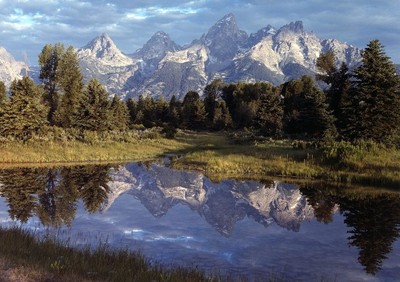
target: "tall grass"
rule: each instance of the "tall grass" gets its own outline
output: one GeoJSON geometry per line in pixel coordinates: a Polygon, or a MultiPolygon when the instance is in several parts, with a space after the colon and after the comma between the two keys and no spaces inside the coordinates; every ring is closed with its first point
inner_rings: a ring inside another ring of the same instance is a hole
{"type": "Polygon", "coordinates": [[[160,266],[150,266],[149,262],[140,254],[127,251],[115,251],[111,250],[105,245],[101,246],[93,251],[88,248],[78,250],[71,247],[64,243],[60,243],[50,239],[37,239],[29,232],[16,227],[7,229],[0,228],[0,254],[16,264],[39,268],[50,272],[54,274],[54,281],[81,281],[85,280],[94,281],[191,281],[219,281],[219,278],[209,278],[199,271],[195,269],[188,269],[180,268],[166,269],[160,266]]]}

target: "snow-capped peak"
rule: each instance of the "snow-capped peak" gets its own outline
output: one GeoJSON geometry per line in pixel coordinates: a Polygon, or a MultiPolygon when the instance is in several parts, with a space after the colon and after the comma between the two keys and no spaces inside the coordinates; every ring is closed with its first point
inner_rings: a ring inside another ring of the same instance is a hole
{"type": "Polygon", "coordinates": [[[99,59],[104,63],[108,63],[117,66],[124,66],[132,64],[133,60],[121,52],[107,33],[103,33],[103,34],[95,38],[82,48],[78,50],[78,57],[93,57],[99,59]]]}

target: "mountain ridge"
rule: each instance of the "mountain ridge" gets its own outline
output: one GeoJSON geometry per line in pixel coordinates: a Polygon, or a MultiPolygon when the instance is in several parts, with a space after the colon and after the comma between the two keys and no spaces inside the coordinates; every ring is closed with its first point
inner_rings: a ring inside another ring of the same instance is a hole
{"type": "MultiPolygon", "coordinates": [[[[213,25],[199,38],[195,39],[189,44],[182,46],[174,42],[168,34],[162,31],[158,31],[140,48],[132,53],[123,53],[116,45],[108,34],[104,33],[91,40],[84,46],[76,49],[81,69],[86,83],[90,78],[95,78],[105,85],[110,95],[119,95],[122,99],[137,98],[141,95],[169,99],[174,95],[179,99],[183,99],[188,91],[197,91],[201,96],[206,85],[216,79],[221,79],[228,83],[241,81],[248,82],[264,81],[277,85],[304,75],[313,75],[317,72],[316,61],[321,53],[333,50],[336,54],[336,62],[338,66],[344,61],[350,68],[357,65],[361,59],[361,53],[359,49],[336,39],[320,39],[315,33],[306,31],[302,21],[291,22],[279,28],[268,25],[249,35],[238,27],[234,14],[230,13],[224,16],[213,25]]],[[[0,66],[0,78],[6,79],[8,85],[14,78],[20,78],[23,71],[23,63],[17,61],[0,66]],[[1,71],[13,74],[9,77],[1,76],[1,71]],[[10,72],[10,65],[17,66],[10,72]]],[[[31,67],[31,74],[38,83],[37,67],[31,67]]]]}
{"type": "Polygon", "coordinates": [[[335,50],[338,67],[343,61],[351,67],[357,65],[361,59],[361,54],[359,49],[335,39],[320,39],[312,32],[306,32],[302,21],[291,22],[279,28],[268,25],[249,35],[238,27],[235,16],[231,13],[224,16],[208,29],[199,39],[195,39],[188,45],[180,46],[173,41],[168,34],[158,30],[138,51],[128,55],[132,60],[129,71],[120,68],[118,64],[113,65],[98,57],[105,67],[94,71],[98,66],[93,59],[89,60],[83,54],[92,47],[88,45],[77,50],[81,64],[87,69],[91,69],[90,74],[98,79],[123,98],[136,98],[142,95],[169,99],[174,95],[182,99],[187,92],[193,90],[202,95],[202,91],[206,85],[216,78],[222,79],[226,82],[234,82],[243,81],[247,82],[264,81],[277,85],[289,80],[298,78],[304,75],[313,75],[317,72],[316,61],[320,54],[329,50],[335,50]]]}

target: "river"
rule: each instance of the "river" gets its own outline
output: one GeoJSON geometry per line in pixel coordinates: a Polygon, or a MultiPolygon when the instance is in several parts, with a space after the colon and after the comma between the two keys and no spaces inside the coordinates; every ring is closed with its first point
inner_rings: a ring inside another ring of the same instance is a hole
{"type": "Polygon", "coordinates": [[[140,251],[153,263],[162,264],[168,267],[181,266],[195,267],[210,274],[229,275],[233,277],[244,277],[251,281],[261,281],[269,276],[294,281],[398,281],[400,274],[400,193],[360,187],[344,188],[321,183],[310,183],[303,181],[289,183],[274,179],[258,181],[226,179],[216,183],[199,172],[174,170],[161,163],[131,163],[116,165],[85,165],[51,168],[13,168],[0,170],[0,218],[2,227],[18,225],[34,231],[37,236],[56,236],[60,240],[67,240],[76,247],[89,246],[95,247],[101,242],[113,247],[140,251]]]}

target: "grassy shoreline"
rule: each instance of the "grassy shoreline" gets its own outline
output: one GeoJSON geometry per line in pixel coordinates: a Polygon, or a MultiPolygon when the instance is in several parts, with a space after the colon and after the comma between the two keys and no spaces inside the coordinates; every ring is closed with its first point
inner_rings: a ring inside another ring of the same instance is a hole
{"type": "Polygon", "coordinates": [[[323,180],[345,184],[358,184],[383,187],[400,188],[400,150],[385,148],[375,144],[362,144],[358,147],[345,144],[338,144],[329,149],[330,151],[305,147],[300,149],[294,148],[289,140],[265,140],[243,144],[235,144],[228,135],[217,133],[204,133],[180,132],[176,139],[154,138],[131,140],[122,142],[110,140],[102,142],[86,143],[76,141],[68,142],[31,142],[26,144],[14,142],[4,144],[0,146],[0,167],[53,164],[58,163],[64,165],[73,163],[110,162],[119,162],[153,160],[168,155],[181,156],[173,158],[171,166],[178,169],[200,170],[215,181],[230,177],[237,178],[253,178],[277,177],[299,179],[312,179],[323,180]]]}
{"type": "MultiPolygon", "coordinates": [[[[165,268],[158,265],[151,265],[145,257],[139,253],[132,252],[124,250],[112,250],[105,246],[100,246],[94,250],[87,249],[76,249],[70,246],[66,243],[62,243],[50,238],[44,239],[37,239],[28,231],[17,227],[5,228],[0,227],[0,261],[3,265],[0,274],[4,277],[6,273],[16,276],[16,281],[122,281],[222,281],[217,278],[207,277],[201,272],[195,269],[189,269],[178,267],[170,269],[165,268]],[[26,272],[22,274],[26,279],[21,279],[21,272],[26,272]]],[[[15,281],[11,279],[9,281],[15,281]]]]}

